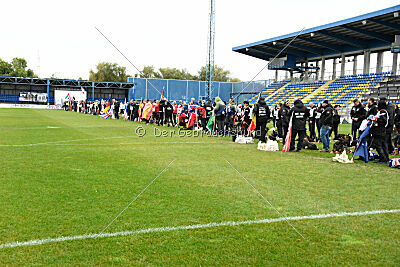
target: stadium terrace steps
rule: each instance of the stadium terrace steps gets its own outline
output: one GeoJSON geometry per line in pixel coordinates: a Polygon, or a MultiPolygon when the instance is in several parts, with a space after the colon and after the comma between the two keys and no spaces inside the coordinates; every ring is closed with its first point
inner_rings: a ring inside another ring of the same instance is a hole
{"type": "Polygon", "coordinates": [[[347,104],[354,99],[358,98],[375,86],[392,73],[388,72],[385,72],[383,73],[379,73],[363,74],[342,76],[338,78],[328,85],[327,87],[321,88],[321,90],[308,100],[310,102],[319,103],[325,100],[329,100],[331,104],[337,104],[342,106],[347,104]]]}
{"type": "Polygon", "coordinates": [[[268,105],[273,106],[277,104],[286,100],[290,100],[292,102],[296,99],[302,99],[306,97],[319,87],[325,83],[323,82],[304,82],[300,83],[291,83],[289,84],[273,97],[269,98],[267,102],[268,105]]]}
{"type": "Polygon", "coordinates": [[[321,86],[315,90],[310,94],[307,96],[302,100],[305,104],[309,102],[310,98],[311,99],[322,90],[326,89],[334,80],[329,80],[331,81],[328,81],[321,86]]]}
{"type": "Polygon", "coordinates": [[[283,90],[289,85],[292,83],[289,83],[291,82],[287,83],[283,86],[270,95],[266,98],[266,102],[268,102],[268,100],[274,97],[274,96],[278,94],[283,90]]]}
{"type": "Polygon", "coordinates": [[[264,97],[267,98],[274,94],[280,89],[284,86],[290,82],[287,80],[283,80],[285,81],[275,81],[273,82],[265,88],[258,93],[254,95],[248,100],[250,104],[255,104],[260,97],[264,97]]]}

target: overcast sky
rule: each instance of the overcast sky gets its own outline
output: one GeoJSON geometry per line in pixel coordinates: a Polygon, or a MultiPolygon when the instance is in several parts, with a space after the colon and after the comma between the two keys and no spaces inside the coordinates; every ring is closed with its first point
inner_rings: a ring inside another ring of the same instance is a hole
{"type": "MultiPolygon", "coordinates": [[[[15,57],[27,58],[29,67],[38,72],[40,77],[49,77],[53,74],[61,78],[88,78],[90,69],[94,69],[97,63],[102,61],[115,62],[127,68],[130,75],[134,75],[137,71],[93,28],[96,26],[119,47],[122,52],[140,69],[145,65],[152,65],[156,67],[170,67],[185,68],[192,73],[196,73],[206,62],[209,0],[142,0],[120,1],[116,0],[78,1],[74,0],[64,1],[27,1],[10,0],[2,2],[0,21],[2,26],[0,44],[0,58],[8,61],[15,57]]],[[[304,27],[309,28],[393,6],[399,3],[398,0],[351,0],[336,0],[332,1],[314,0],[269,1],[263,0],[216,0],[216,29],[215,62],[232,72],[232,76],[249,81],[267,62],[233,52],[232,47],[257,41],[300,30],[304,27]]],[[[274,72],[264,71],[257,79],[264,79],[272,76],[274,72]]]]}

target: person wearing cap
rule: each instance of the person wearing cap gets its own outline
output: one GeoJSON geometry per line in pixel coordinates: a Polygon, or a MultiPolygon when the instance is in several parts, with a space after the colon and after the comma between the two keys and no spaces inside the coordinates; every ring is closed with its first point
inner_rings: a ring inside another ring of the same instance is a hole
{"type": "Polygon", "coordinates": [[[352,132],[353,140],[357,140],[357,134],[358,130],[360,127],[362,122],[366,117],[366,110],[358,99],[354,99],[356,100],[353,100],[354,105],[351,110],[350,114],[352,122],[352,132]]]}
{"type": "Polygon", "coordinates": [[[309,110],[306,108],[301,100],[298,99],[294,101],[294,105],[290,111],[289,115],[292,119],[292,133],[290,145],[290,152],[300,152],[303,145],[304,138],[306,137],[306,123],[307,119],[309,116],[309,110]],[[296,138],[297,134],[298,136],[297,150],[295,150],[295,142],[296,138]]]}
{"type": "Polygon", "coordinates": [[[320,132],[320,137],[323,144],[323,149],[319,151],[322,152],[330,152],[330,134],[333,124],[333,109],[328,100],[324,100],[322,104],[323,111],[322,111],[320,119],[320,123],[321,127],[320,132]]]}
{"type": "Polygon", "coordinates": [[[388,145],[386,141],[386,128],[388,124],[389,118],[388,113],[386,110],[387,106],[385,100],[378,100],[378,109],[379,117],[373,124],[371,128],[371,134],[373,138],[373,144],[380,158],[374,163],[384,164],[388,164],[389,158],[388,145]]]}

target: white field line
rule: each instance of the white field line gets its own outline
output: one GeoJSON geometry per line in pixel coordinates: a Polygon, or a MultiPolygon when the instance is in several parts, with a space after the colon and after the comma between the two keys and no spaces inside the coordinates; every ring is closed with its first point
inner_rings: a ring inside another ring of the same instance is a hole
{"type": "Polygon", "coordinates": [[[56,243],[68,241],[113,237],[128,236],[151,233],[168,232],[172,231],[200,229],[219,227],[229,227],[245,225],[260,224],[266,224],[278,222],[293,221],[310,220],[341,217],[354,216],[362,216],[380,214],[387,214],[400,213],[400,209],[395,209],[391,210],[378,210],[354,212],[348,212],[302,216],[280,218],[264,219],[256,220],[236,221],[216,222],[204,224],[187,225],[167,227],[151,228],[133,231],[117,232],[113,233],[91,234],[71,236],[63,236],[56,238],[49,238],[26,241],[19,241],[0,244],[0,249],[30,246],[34,246],[52,243],[56,243]]]}
{"type": "MultiPolygon", "coordinates": [[[[0,145],[0,147],[27,147],[43,145],[47,145],[68,146],[104,146],[111,145],[109,146],[120,145],[151,145],[174,144],[227,144],[224,142],[200,142],[202,141],[197,142],[193,141],[185,142],[179,142],[175,141],[169,142],[131,142],[123,143],[101,144],[73,144],[68,142],[90,141],[95,140],[101,140],[116,139],[136,137],[138,136],[121,136],[119,137],[109,137],[99,138],[85,139],[65,140],[48,142],[29,144],[7,144],[0,145]]],[[[162,138],[164,137],[160,137],[160,139],[162,138]]]]}
{"type": "Polygon", "coordinates": [[[29,144],[20,144],[14,145],[16,144],[8,145],[0,145],[0,147],[25,147],[43,145],[51,145],[61,143],[73,142],[84,141],[100,140],[117,139],[125,138],[138,137],[136,136],[119,136],[115,137],[111,137],[93,138],[81,139],[69,140],[65,140],[48,142],[29,144]]]}

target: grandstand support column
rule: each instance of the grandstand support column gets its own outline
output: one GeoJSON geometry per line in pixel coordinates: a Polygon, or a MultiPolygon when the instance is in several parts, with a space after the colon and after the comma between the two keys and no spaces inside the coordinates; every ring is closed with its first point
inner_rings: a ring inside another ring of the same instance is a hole
{"type": "Polygon", "coordinates": [[[289,71],[290,75],[290,79],[292,82],[293,78],[293,71],[291,70],[289,71]]]}
{"type": "Polygon", "coordinates": [[[285,80],[288,80],[288,75],[289,71],[285,71],[285,80]]]}
{"type": "Polygon", "coordinates": [[[94,95],[95,84],[93,80],[92,82],[92,101],[94,101],[94,99],[95,93],[94,95]]]}
{"type": "Polygon", "coordinates": [[[49,95],[50,91],[50,83],[48,78],[47,81],[47,105],[51,104],[50,103],[49,100],[50,102],[50,93],[49,95]]]}
{"type": "Polygon", "coordinates": [[[366,50],[364,52],[364,59],[363,74],[367,74],[369,73],[370,65],[370,51],[366,50]]]}
{"type": "Polygon", "coordinates": [[[381,51],[377,53],[377,60],[376,71],[377,73],[381,73],[382,72],[383,58],[383,52],[381,51]]]}
{"type": "Polygon", "coordinates": [[[278,81],[278,70],[275,70],[275,81],[278,81]]]}
{"type": "Polygon", "coordinates": [[[308,66],[308,60],[306,60],[306,62],[304,64],[305,67],[304,78],[305,81],[308,81],[308,73],[309,75],[308,66]]]}
{"type": "Polygon", "coordinates": [[[337,58],[334,58],[333,61],[333,69],[332,76],[332,80],[336,79],[336,62],[337,58]]]}
{"type": "Polygon", "coordinates": [[[319,80],[319,68],[318,70],[319,65],[319,61],[317,61],[315,62],[316,70],[316,75],[315,76],[316,80],[319,80]]]}
{"type": "Polygon", "coordinates": [[[346,59],[344,54],[342,54],[341,57],[341,74],[339,75],[344,76],[345,74],[345,59],[346,59]]]}
{"type": "Polygon", "coordinates": [[[395,76],[397,72],[398,58],[398,53],[393,53],[393,59],[392,68],[392,72],[395,76]]]}
{"type": "Polygon", "coordinates": [[[322,57],[321,62],[321,80],[324,80],[325,72],[325,57],[322,57]]]}
{"type": "Polygon", "coordinates": [[[357,55],[355,55],[353,61],[353,75],[356,75],[357,73],[357,55]]]}

